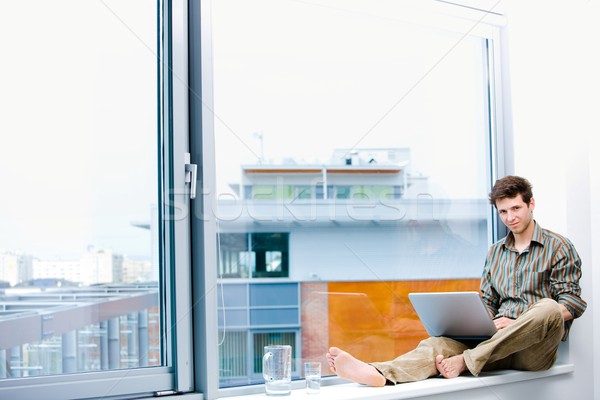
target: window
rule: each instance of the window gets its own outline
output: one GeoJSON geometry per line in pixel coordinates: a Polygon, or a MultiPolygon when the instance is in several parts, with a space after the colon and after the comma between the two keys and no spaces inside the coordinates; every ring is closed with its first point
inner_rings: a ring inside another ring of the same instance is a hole
{"type": "Polygon", "coordinates": [[[303,360],[321,360],[330,342],[362,355],[388,359],[418,341],[424,333],[411,314],[405,294],[413,290],[464,290],[476,287],[483,256],[497,229],[485,197],[494,177],[502,171],[502,127],[495,117],[500,112],[498,28],[483,23],[476,11],[463,10],[454,18],[455,7],[440,1],[433,13],[395,2],[228,0],[193,2],[83,2],[63,0],[5,4],[0,19],[1,46],[14,62],[0,64],[2,138],[0,178],[7,195],[0,197],[0,398],[149,397],[160,391],[201,391],[209,398],[261,390],[259,361],[266,343],[292,344],[296,379],[303,360]],[[407,326],[400,337],[393,335],[398,317],[407,326]]]}
{"type": "Polygon", "coordinates": [[[311,199],[315,198],[314,193],[313,195],[314,190],[314,186],[303,185],[299,185],[294,187],[294,198],[297,199],[311,199]]]}
{"type": "MultiPolygon", "coordinates": [[[[219,286],[219,306],[218,313],[220,342],[219,349],[220,382],[223,387],[238,386],[242,384],[262,382],[262,358],[265,345],[291,344],[294,354],[298,353],[301,342],[299,337],[300,315],[299,284],[290,282],[272,283],[265,282],[255,283],[239,283],[239,281],[223,280],[219,286]]],[[[297,362],[293,366],[293,373],[297,378],[301,374],[297,362]]]]}
{"type": "MultiPolygon", "coordinates": [[[[327,0],[306,3],[259,0],[224,0],[211,3],[210,17],[195,22],[210,24],[210,37],[192,39],[202,50],[202,64],[191,64],[196,74],[202,74],[204,99],[209,105],[203,115],[202,133],[211,147],[203,146],[203,158],[216,173],[206,180],[206,198],[216,212],[201,223],[206,233],[216,232],[219,251],[204,260],[217,259],[219,294],[207,308],[218,309],[219,335],[207,344],[207,353],[215,352],[225,366],[233,348],[245,349],[247,358],[259,359],[265,340],[256,341],[256,328],[267,333],[294,328],[294,363],[313,359],[325,363],[324,354],[331,343],[347,349],[358,356],[387,360],[412,347],[426,335],[408,303],[407,292],[418,290],[476,290],[487,249],[494,236],[494,222],[486,199],[497,169],[502,167],[495,155],[503,147],[495,117],[500,101],[496,88],[498,77],[497,29],[478,18],[457,19],[451,14],[455,7],[437,3],[446,16],[435,19],[416,5],[381,2],[339,2],[327,0]],[[252,285],[267,285],[274,291],[291,283],[297,285],[299,304],[255,309],[248,301],[234,309],[228,299],[246,298],[252,285]],[[395,334],[398,319],[407,325],[401,335],[395,334]],[[285,240],[267,236],[274,232],[285,232],[285,240]],[[297,315],[300,324],[290,327],[297,315]],[[249,325],[229,324],[232,320],[249,325]],[[260,320],[260,328],[250,326],[260,320]]],[[[245,392],[254,390],[252,379],[232,379],[257,372],[256,366],[211,376],[223,390],[242,386],[245,392]]],[[[205,262],[205,273],[210,273],[212,262],[205,262]]]]}
{"type": "Polygon", "coordinates": [[[159,391],[190,391],[190,381],[189,325],[189,248],[187,244],[189,219],[177,213],[188,207],[183,175],[171,172],[178,166],[184,167],[184,151],[187,139],[161,114],[177,100],[178,90],[172,87],[172,68],[156,69],[162,54],[177,55],[182,47],[172,46],[170,8],[153,1],[120,2],[116,1],[88,2],[60,0],[3,4],[0,19],[0,42],[11,61],[0,65],[1,106],[0,113],[4,128],[0,137],[0,178],[4,195],[0,197],[0,385],[0,398],[82,398],[150,396],[159,391]]]}
{"type": "MultiPolygon", "coordinates": [[[[258,381],[262,382],[262,360],[264,353],[264,347],[270,345],[292,345],[292,359],[297,360],[295,352],[297,342],[295,332],[285,332],[256,333],[253,336],[254,352],[253,373],[258,377],[258,381]]],[[[300,377],[299,369],[296,362],[292,364],[292,375],[296,377],[300,377]]]]}
{"type": "Polygon", "coordinates": [[[218,234],[217,243],[219,249],[219,273],[222,278],[233,277],[245,278],[252,277],[288,277],[288,251],[289,233],[251,233],[247,234],[229,233],[218,234]]]}

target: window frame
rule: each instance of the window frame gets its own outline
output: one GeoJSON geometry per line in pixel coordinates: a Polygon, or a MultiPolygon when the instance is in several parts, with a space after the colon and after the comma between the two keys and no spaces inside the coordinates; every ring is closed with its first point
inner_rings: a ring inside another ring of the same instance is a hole
{"type": "Polygon", "coordinates": [[[0,379],[0,398],[43,398],[48,399],[114,397],[146,396],[151,397],[160,394],[194,391],[192,331],[192,316],[190,312],[192,293],[190,259],[190,190],[184,174],[175,171],[185,171],[189,144],[187,118],[188,89],[187,80],[187,22],[187,2],[182,0],[170,1],[157,0],[155,4],[157,16],[157,113],[158,173],[159,185],[159,240],[160,278],[159,293],[162,366],[100,371],[19,378],[0,379]]]}

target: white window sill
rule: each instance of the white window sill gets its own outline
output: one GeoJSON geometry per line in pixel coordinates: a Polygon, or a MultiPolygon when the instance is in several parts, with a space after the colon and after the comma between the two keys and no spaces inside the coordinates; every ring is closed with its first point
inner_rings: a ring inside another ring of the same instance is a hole
{"type": "Polygon", "coordinates": [[[574,364],[558,364],[546,371],[536,372],[528,372],[509,370],[482,373],[479,377],[467,376],[461,376],[453,379],[431,378],[423,381],[376,388],[351,383],[327,386],[322,386],[320,394],[316,395],[307,395],[304,389],[293,389],[290,396],[266,396],[264,392],[259,394],[236,396],[231,398],[236,400],[281,399],[303,399],[316,400],[320,399],[335,400],[390,400],[409,399],[413,398],[487,387],[570,373],[574,371],[574,364]]]}

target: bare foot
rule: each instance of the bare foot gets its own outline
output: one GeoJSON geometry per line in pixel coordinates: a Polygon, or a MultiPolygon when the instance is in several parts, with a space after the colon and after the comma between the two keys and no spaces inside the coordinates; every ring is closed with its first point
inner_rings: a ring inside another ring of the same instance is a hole
{"type": "Polygon", "coordinates": [[[357,359],[348,353],[336,347],[331,347],[326,355],[331,371],[335,373],[340,377],[354,382],[371,386],[385,386],[386,380],[384,376],[380,374],[378,370],[374,367],[364,362],[357,359]]]}
{"type": "Polygon", "coordinates": [[[447,358],[444,358],[443,355],[437,355],[435,361],[436,367],[443,376],[448,379],[457,377],[466,370],[466,364],[463,355],[459,355],[447,358]]]}

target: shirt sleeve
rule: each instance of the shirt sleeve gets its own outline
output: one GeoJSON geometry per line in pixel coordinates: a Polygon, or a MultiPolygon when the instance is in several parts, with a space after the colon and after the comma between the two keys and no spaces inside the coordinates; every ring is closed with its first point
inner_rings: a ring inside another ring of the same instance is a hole
{"type": "Polygon", "coordinates": [[[581,276],[581,260],[574,246],[565,238],[565,243],[555,251],[552,262],[552,270],[550,279],[553,295],[557,302],[564,305],[573,316],[574,319],[580,317],[587,307],[587,303],[581,298],[581,289],[579,283],[581,276]]]}
{"type": "Polygon", "coordinates": [[[482,276],[480,284],[480,290],[483,302],[489,312],[495,317],[498,312],[500,304],[499,297],[498,293],[494,290],[492,277],[491,272],[491,265],[493,265],[492,258],[492,250],[489,251],[483,270],[482,276]]]}

